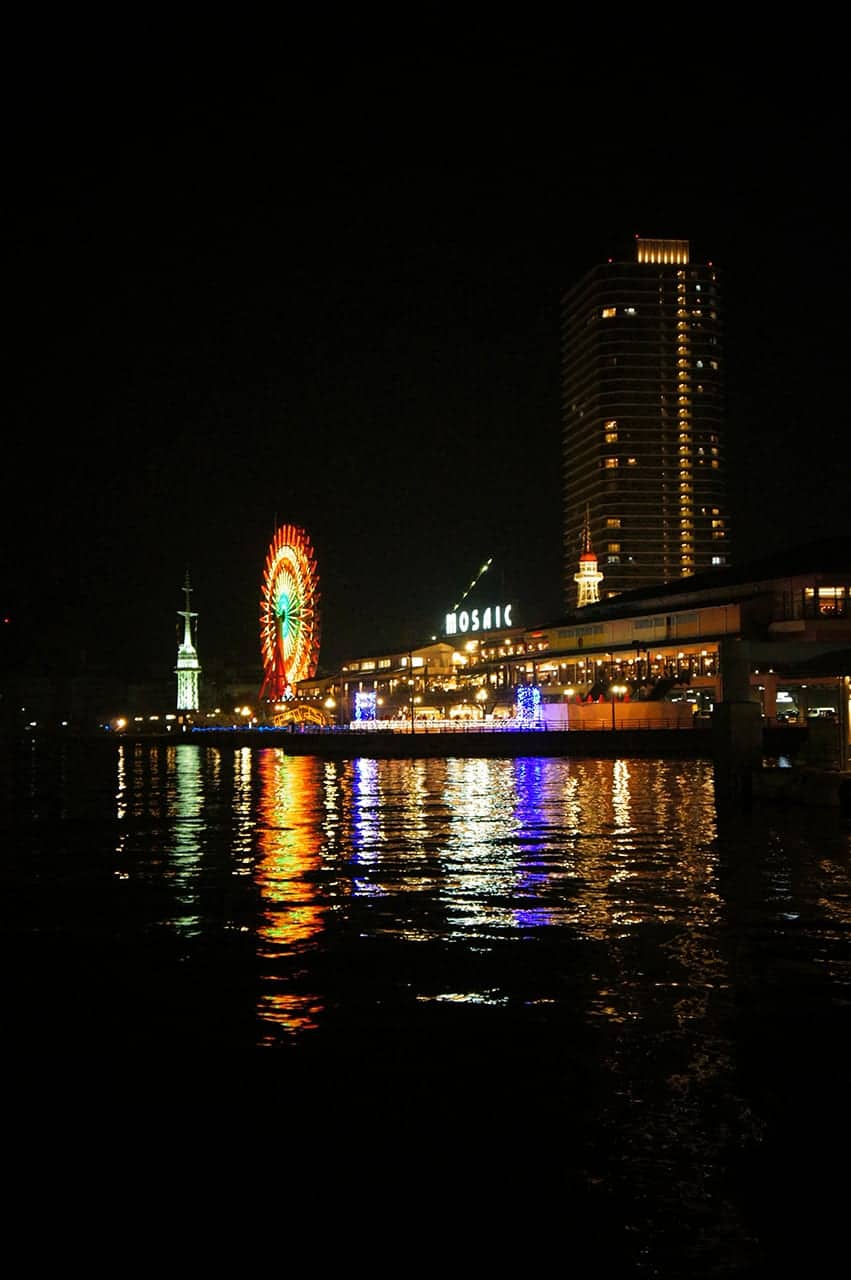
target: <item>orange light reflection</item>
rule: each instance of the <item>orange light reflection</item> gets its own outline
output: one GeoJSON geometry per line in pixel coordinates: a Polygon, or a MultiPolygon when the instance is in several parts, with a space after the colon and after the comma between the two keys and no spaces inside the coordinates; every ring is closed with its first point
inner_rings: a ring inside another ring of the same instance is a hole
{"type": "Polygon", "coordinates": [[[257,1005],[260,1018],[296,1034],[316,1027],[323,1008],[322,998],[313,992],[295,989],[302,979],[303,965],[291,963],[310,949],[311,941],[323,928],[323,906],[317,901],[313,875],[320,866],[320,825],[317,819],[323,802],[321,763],[312,757],[288,757],[281,750],[271,749],[258,753],[257,770],[259,781],[256,884],[264,901],[258,929],[258,956],[265,962],[261,975],[262,992],[257,1005]]]}

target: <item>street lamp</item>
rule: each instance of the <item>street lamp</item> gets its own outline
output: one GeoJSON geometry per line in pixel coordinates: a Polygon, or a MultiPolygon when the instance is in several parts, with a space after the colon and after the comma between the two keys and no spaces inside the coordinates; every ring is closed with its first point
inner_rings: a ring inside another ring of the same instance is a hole
{"type": "Polygon", "coordinates": [[[612,729],[615,730],[615,704],[619,696],[622,699],[627,690],[627,686],[618,684],[613,684],[610,688],[612,716],[612,729]]]}

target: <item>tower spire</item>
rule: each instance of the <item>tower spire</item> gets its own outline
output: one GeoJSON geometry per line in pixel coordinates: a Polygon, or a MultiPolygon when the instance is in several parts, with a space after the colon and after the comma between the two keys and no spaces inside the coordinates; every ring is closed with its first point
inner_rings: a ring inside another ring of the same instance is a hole
{"type": "Polygon", "coordinates": [[[593,554],[593,550],[591,541],[590,522],[590,504],[586,502],[586,511],[580,538],[580,551],[582,555],[593,554]]]}
{"type": "Polygon", "coordinates": [[[177,663],[175,670],[177,677],[177,711],[197,711],[199,707],[199,678],[201,670],[196,650],[193,644],[191,620],[199,615],[189,609],[191,590],[189,573],[187,569],[183,590],[185,597],[186,609],[178,611],[178,616],[184,617],[184,634],[182,643],[179,645],[177,663]]]}
{"type": "Polygon", "coordinates": [[[581,608],[589,604],[599,602],[599,584],[604,576],[597,568],[597,558],[592,546],[590,527],[590,506],[586,503],[586,511],[580,538],[579,572],[573,576],[577,586],[577,608],[581,608]]]}

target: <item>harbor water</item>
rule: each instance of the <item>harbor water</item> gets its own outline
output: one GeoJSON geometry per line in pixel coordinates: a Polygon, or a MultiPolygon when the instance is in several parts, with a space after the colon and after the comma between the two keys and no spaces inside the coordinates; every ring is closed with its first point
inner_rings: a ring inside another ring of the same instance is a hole
{"type": "MultiPolygon", "coordinates": [[[[271,1108],[295,1105],[396,1123],[403,1134],[440,1132],[446,1176],[470,1159],[472,1131],[494,1151],[526,1152],[524,1212],[547,1201],[597,1229],[616,1273],[654,1276],[777,1275],[793,1262],[820,1275],[844,1207],[851,996],[851,829],[835,810],[717,803],[712,762],[704,759],[321,759],[271,747],[45,740],[4,744],[0,811],[6,1056],[19,1064],[87,1065],[99,1078],[124,1079],[130,1100],[140,1081],[252,1072],[271,1108]]],[[[489,1160],[477,1176],[497,1182],[489,1160]]]]}

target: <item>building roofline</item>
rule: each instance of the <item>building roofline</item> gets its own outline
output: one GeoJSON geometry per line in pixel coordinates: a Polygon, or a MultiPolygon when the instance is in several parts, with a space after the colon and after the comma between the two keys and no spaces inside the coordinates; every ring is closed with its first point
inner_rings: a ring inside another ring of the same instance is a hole
{"type": "Polygon", "coordinates": [[[691,596],[706,601],[707,597],[730,596],[740,599],[762,593],[768,583],[810,575],[840,575],[851,583],[851,536],[835,538],[818,539],[742,563],[717,568],[650,587],[641,587],[567,613],[540,629],[572,623],[608,619],[686,606],[691,596]]]}

